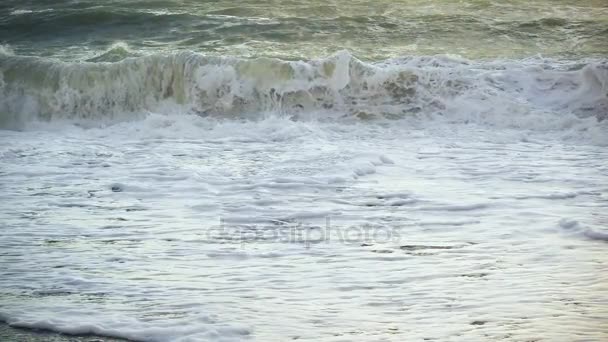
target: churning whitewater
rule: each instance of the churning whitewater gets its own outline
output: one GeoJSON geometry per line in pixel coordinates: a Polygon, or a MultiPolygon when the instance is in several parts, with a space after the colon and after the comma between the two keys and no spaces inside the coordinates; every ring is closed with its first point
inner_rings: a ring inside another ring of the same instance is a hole
{"type": "Polygon", "coordinates": [[[39,341],[63,338],[56,333],[147,342],[198,341],[600,341],[608,341],[608,229],[608,8],[603,1],[364,1],[122,1],[5,1],[0,3],[0,340],[12,341],[37,329],[45,331],[39,341]]]}
{"type": "Polygon", "coordinates": [[[441,117],[453,122],[472,122],[508,127],[523,127],[544,130],[560,130],[575,125],[581,130],[596,129],[592,126],[604,127],[608,109],[608,61],[604,59],[572,62],[561,62],[538,58],[520,61],[501,61],[475,62],[460,58],[446,57],[407,57],[366,64],[343,51],[330,58],[306,61],[285,61],[268,58],[246,59],[231,57],[215,57],[189,52],[129,58],[115,63],[77,63],[5,54],[0,56],[2,63],[0,78],[2,127],[19,128],[33,121],[51,121],[60,119],[109,121],[138,119],[147,112],[167,114],[174,112],[219,118],[256,119],[270,114],[290,117],[295,120],[313,117],[317,119],[401,119],[405,118],[434,119],[441,117]]]}

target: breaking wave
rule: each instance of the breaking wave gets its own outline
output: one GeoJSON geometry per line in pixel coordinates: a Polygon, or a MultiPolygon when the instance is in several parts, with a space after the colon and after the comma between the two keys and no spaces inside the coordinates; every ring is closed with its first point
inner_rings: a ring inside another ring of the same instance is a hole
{"type": "Polygon", "coordinates": [[[420,119],[440,118],[452,122],[473,122],[504,127],[521,127],[553,130],[580,120],[602,126],[608,113],[608,60],[593,60],[566,62],[537,58],[521,60],[472,61],[448,56],[408,57],[367,64],[344,51],[325,59],[302,61],[286,61],[268,58],[246,59],[231,57],[214,57],[192,52],[184,52],[131,57],[128,47],[119,44],[89,62],[64,62],[45,58],[17,56],[6,50],[0,51],[0,128],[19,128],[31,121],[74,120],[131,120],[149,112],[162,113],[173,111],[210,117],[255,119],[262,113],[271,113],[299,120],[316,113],[316,118],[348,118],[358,120],[415,118],[420,119]]]}

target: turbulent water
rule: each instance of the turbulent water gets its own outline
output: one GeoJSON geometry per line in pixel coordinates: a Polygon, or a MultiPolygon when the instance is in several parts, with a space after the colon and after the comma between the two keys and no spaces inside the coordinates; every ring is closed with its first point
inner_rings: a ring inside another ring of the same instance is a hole
{"type": "Polygon", "coordinates": [[[321,1],[44,1],[7,0],[0,3],[0,320],[17,327],[45,329],[70,334],[92,334],[141,341],[419,341],[423,340],[600,341],[608,340],[608,228],[608,4],[604,1],[321,1]]]}

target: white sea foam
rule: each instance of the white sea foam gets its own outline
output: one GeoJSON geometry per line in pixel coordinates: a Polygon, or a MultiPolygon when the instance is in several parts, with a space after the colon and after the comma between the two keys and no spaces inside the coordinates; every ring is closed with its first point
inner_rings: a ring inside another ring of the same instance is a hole
{"type": "Polygon", "coordinates": [[[16,326],[47,329],[72,334],[93,334],[126,338],[137,341],[344,340],[352,341],[407,340],[560,339],[567,336],[596,341],[604,340],[605,256],[607,131],[605,60],[590,60],[578,64],[541,59],[478,62],[452,57],[411,57],[370,64],[342,52],[328,59],[296,62],[209,57],[193,53],[128,57],[117,63],[66,63],[2,53],[0,111],[2,127],[22,130],[0,130],[0,215],[4,227],[0,231],[0,290],[0,319],[16,326]]]}
{"type": "Polygon", "coordinates": [[[47,8],[49,9],[44,9],[34,10],[36,11],[29,9],[16,9],[11,11],[10,14],[10,15],[15,16],[25,15],[35,13],[42,13],[51,12],[54,10],[51,8],[47,8]]]}
{"type": "Polygon", "coordinates": [[[498,128],[480,124],[444,123],[433,120],[417,125],[405,120],[384,124],[314,120],[297,121],[278,115],[256,120],[224,120],[177,113],[172,115],[154,114],[104,127],[84,128],[59,120],[33,126],[22,132],[3,130],[0,134],[2,169],[0,287],[4,292],[0,307],[1,319],[15,326],[46,329],[73,334],[93,334],[127,338],[137,341],[345,340],[354,341],[447,339],[468,340],[511,338],[524,340],[540,336],[550,339],[576,335],[587,340],[604,340],[603,317],[606,203],[606,148],[591,144],[571,145],[556,131],[536,132],[531,143],[528,131],[517,128],[498,128]]]}
{"type": "MultiPolygon", "coordinates": [[[[435,121],[441,123],[472,123],[502,128],[519,128],[537,131],[556,131],[566,139],[581,140],[602,145],[608,144],[606,127],[608,71],[605,60],[590,60],[579,64],[539,59],[508,61],[477,62],[449,57],[411,57],[371,64],[360,61],[344,51],[328,59],[293,62],[270,59],[246,59],[211,57],[193,53],[184,53],[128,58],[116,63],[67,63],[41,59],[4,55],[0,69],[0,87],[4,97],[0,100],[1,126],[6,127],[24,127],[35,120],[76,120],[87,125],[137,119],[151,112],[167,114],[183,113],[220,118],[236,118],[257,119],[270,115],[284,116],[296,120],[359,120],[396,119],[422,122],[435,121]]],[[[123,58],[129,54],[121,44],[106,53],[123,58]]]]}

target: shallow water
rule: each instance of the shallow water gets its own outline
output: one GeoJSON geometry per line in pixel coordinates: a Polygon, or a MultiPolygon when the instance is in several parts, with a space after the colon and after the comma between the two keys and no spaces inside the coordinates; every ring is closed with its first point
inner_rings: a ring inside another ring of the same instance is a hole
{"type": "Polygon", "coordinates": [[[608,339],[608,264],[605,256],[608,238],[608,68],[605,44],[607,9],[603,1],[502,2],[398,1],[370,3],[231,2],[226,0],[202,3],[185,1],[79,2],[4,2],[0,7],[0,200],[0,320],[14,326],[75,334],[92,334],[142,341],[366,341],[473,340],[544,341],[567,340],[602,341],[608,339]]]}
{"type": "Polygon", "coordinates": [[[71,333],[92,333],[150,341],[181,340],[355,340],[359,341],[443,339],[560,339],[566,337],[600,341],[606,337],[606,228],[607,224],[606,148],[590,145],[571,146],[558,140],[534,140],[534,136],[516,131],[496,131],[466,126],[418,130],[399,127],[302,123],[279,119],[250,122],[212,123],[192,116],[150,117],[142,122],[89,130],[38,131],[3,134],[2,257],[2,318],[21,326],[49,328],[71,333]]]}

